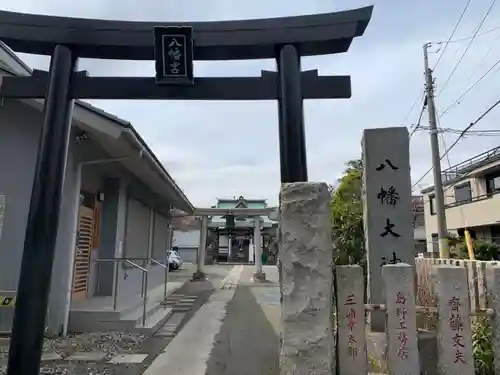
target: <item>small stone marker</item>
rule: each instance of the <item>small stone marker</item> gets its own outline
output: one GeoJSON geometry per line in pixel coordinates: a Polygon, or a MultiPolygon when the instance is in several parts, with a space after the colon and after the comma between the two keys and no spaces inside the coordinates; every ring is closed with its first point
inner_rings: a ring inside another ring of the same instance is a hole
{"type": "Polygon", "coordinates": [[[364,282],[363,271],[361,267],[357,265],[350,266],[336,266],[337,314],[338,336],[337,347],[339,371],[338,375],[354,375],[367,374],[366,332],[365,325],[364,290],[364,282]]]}
{"type": "Polygon", "coordinates": [[[411,266],[403,263],[393,265],[387,265],[382,267],[382,273],[384,284],[386,299],[386,312],[387,320],[386,324],[388,345],[387,346],[387,358],[389,374],[420,375],[420,369],[416,320],[416,314],[413,270],[411,266]]]}
{"type": "Polygon", "coordinates": [[[438,299],[438,319],[437,332],[438,354],[438,370],[441,375],[465,375],[474,374],[474,364],[472,346],[472,337],[470,313],[470,305],[468,289],[467,272],[467,268],[447,265],[436,266],[436,291],[438,299]]]}
{"type": "MultiPolygon", "coordinates": [[[[368,266],[368,302],[374,304],[384,304],[382,281],[382,266],[386,264],[406,263],[414,266],[413,221],[411,191],[409,148],[409,135],[406,127],[390,127],[392,128],[365,129],[363,139],[363,198],[364,220],[368,266]]],[[[370,314],[370,325],[373,332],[385,332],[385,317],[382,311],[375,311],[370,314]]]]}
{"type": "Polygon", "coordinates": [[[335,368],[334,345],[332,326],[332,258],[333,252],[331,240],[330,204],[331,196],[326,183],[304,183],[283,183],[280,194],[281,214],[281,233],[280,264],[282,295],[282,311],[281,315],[282,331],[280,362],[280,375],[295,375],[299,374],[316,375],[328,375],[335,368]]]}
{"type": "Polygon", "coordinates": [[[498,264],[487,264],[485,272],[487,291],[486,295],[488,307],[494,311],[495,311],[495,315],[489,319],[492,329],[492,340],[491,338],[495,367],[496,375],[500,374],[500,296],[500,265],[498,264]]]}

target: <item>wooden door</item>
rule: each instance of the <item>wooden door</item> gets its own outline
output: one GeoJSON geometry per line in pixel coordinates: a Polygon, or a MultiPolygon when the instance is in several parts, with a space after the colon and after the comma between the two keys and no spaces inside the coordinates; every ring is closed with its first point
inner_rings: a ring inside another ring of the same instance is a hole
{"type": "Polygon", "coordinates": [[[87,297],[89,282],[90,260],[93,242],[94,218],[94,210],[85,206],[80,206],[79,211],[79,216],[77,244],[74,267],[73,290],[73,299],[83,299],[87,297]]]}

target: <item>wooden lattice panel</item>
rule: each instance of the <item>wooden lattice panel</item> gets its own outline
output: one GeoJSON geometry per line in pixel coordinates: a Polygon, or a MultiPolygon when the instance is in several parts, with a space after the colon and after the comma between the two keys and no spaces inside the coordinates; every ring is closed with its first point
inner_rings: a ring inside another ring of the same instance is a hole
{"type": "Polygon", "coordinates": [[[73,292],[73,298],[85,298],[87,293],[88,288],[90,264],[90,259],[93,242],[92,240],[94,227],[94,213],[92,209],[87,207],[81,206],[80,208],[78,232],[77,246],[75,258],[74,269],[73,292]]]}

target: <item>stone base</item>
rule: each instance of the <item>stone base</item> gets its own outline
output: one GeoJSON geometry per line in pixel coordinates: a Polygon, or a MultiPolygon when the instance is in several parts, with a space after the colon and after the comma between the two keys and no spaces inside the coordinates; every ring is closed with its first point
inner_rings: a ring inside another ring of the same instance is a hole
{"type": "Polygon", "coordinates": [[[196,271],[192,276],[192,281],[201,281],[206,280],[206,274],[200,271],[196,271]]]}
{"type": "Polygon", "coordinates": [[[263,272],[257,273],[259,272],[254,272],[253,276],[253,280],[256,281],[266,281],[266,274],[263,272]]]}

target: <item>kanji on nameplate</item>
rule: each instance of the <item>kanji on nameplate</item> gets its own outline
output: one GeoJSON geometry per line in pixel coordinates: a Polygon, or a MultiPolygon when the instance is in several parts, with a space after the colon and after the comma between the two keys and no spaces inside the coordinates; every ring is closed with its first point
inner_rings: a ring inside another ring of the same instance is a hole
{"type": "MultiPolygon", "coordinates": [[[[363,139],[363,199],[364,219],[368,264],[368,302],[374,304],[382,304],[383,300],[381,272],[381,266],[403,262],[412,265],[414,264],[413,233],[413,219],[411,205],[411,187],[409,157],[409,135],[407,129],[402,127],[393,128],[365,129],[363,139]]],[[[370,313],[370,321],[372,330],[382,332],[385,326],[385,313],[377,311],[370,313]]]]}

